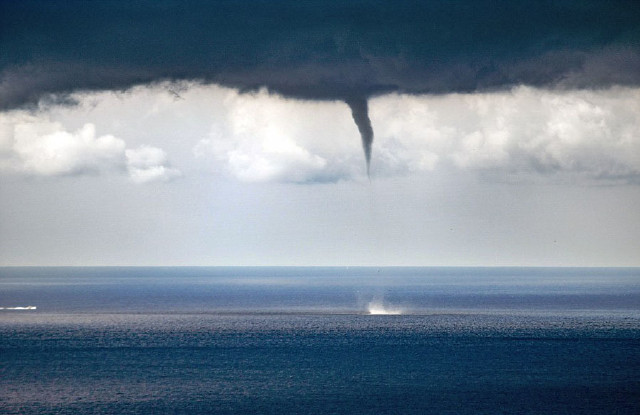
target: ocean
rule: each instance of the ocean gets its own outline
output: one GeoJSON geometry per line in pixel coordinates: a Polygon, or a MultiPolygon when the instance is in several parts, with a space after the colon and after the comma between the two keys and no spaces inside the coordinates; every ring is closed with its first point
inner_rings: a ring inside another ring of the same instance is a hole
{"type": "Polygon", "coordinates": [[[7,414],[605,414],[640,414],[640,268],[464,268],[276,267],[153,267],[43,268],[0,268],[0,413],[7,414]]]}

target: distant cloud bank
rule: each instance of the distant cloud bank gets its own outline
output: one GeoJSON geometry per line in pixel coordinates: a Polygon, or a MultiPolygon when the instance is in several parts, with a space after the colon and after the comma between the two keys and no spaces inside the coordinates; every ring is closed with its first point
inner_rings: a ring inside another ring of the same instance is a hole
{"type": "MultiPolygon", "coordinates": [[[[6,173],[42,176],[125,174],[135,183],[161,182],[188,175],[192,162],[207,166],[208,173],[243,182],[319,183],[367,179],[358,131],[351,118],[349,107],[342,101],[305,101],[290,99],[264,90],[248,93],[213,85],[168,83],[136,88],[126,93],[76,94],[71,96],[79,105],[47,107],[37,111],[12,110],[0,114],[0,166],[6,173]],[[161,120],[169,118],[175,134],[146,137],[147,142],[128,145],[129,139],[119,138],[98,126],[98,118],[125,119],[133,109],[140,115],[133,116],[137,129],[150,130],[161,120]],[[189,126],[195,122],[201,123],[206,135],[189,135],[189,126]],[[178,163],[170,163],[178,147],[188,155],[178,163]],[[197,108],[203,114],[195,121],[184,114],[193,114],[197,108]],[[65,126],[70,118],[81,128],[65,126]]],[[[491,180],[564,180],[605,183],[640,183],[640,88],[617,87],[597,90],[560,90],[518,87],[508,91],[479,93],[428,95],[386,94],[370,100],[369,106],[371,121],[376,132],[371,168],[372,178],[425,174],[441,169],[474,171],[491,180]]]]}

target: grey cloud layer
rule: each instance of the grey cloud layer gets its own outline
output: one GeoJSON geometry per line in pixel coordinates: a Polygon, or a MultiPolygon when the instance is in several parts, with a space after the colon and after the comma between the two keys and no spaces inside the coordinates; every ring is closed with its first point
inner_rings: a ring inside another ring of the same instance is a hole
{"type": "Polygon", "coordinates": [[[518,2],[474,1],[437,2],[429,1],[363,1],[341,2],[284,0],[280,1],[213,1],[209,2],[139,1],[130,2],[40,1],[1,1],[0,11],[0,110],[33,104],[53,93],[58,101],[74,90],[120,89],[164,79],[194,79],[247,90],[266,87],[285,96],[309,99],[335,99],[364,98],[384,92],[437,93],[499,89],[521,84],[581,88],[640,84],[640,3],[633,1],[518,2]]]}

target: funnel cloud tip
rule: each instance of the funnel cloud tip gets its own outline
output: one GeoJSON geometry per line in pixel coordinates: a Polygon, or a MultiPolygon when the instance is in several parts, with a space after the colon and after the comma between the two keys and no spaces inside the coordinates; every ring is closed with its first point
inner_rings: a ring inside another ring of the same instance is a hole
{"type": "Polygon", "coordinates": [[[367,98],[363,96],[358,96],[345,99],[346,104],[350,107],[353,119],[358,129],[361,136],[363,149],[365,157],[367,171],[367,175],[370,176],[370,166],[373,137],[373,130],[368,113],[368,105],[367,98]]]}

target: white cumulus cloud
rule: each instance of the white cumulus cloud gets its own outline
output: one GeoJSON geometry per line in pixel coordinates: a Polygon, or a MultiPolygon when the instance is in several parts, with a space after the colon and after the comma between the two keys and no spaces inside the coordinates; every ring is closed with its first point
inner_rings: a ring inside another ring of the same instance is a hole
{"type": "Polygon", "coordinates": [[[124,141],[110,135],[96,136],[95,125],[88,123],[76,131],[66,131],[60,123],[25,115],[17,116],[17,122],[11,122],[3,117],[1,136],[0,142],[3,149],[2,153],[16,169],[29,174],[42,175],[69,175],[87,173],[93,173],[118,167],[123,164],[124,141]]]}
{"type": "Polygon", "coordinates": [[[263,182],[274,181],[300,183],[332,181],[353,178],[364,165],[358,140],[359,136],[346,104],[331,102],[318,102],[294,101],[261,91],[253,94],[240,94],[232,91],[225,97],[223,113],[216,114],[208,137],[200,141],[194,149],[196,155],[202,157],[212,157],[215,163],[233,178],[247,182],[263,182]]]}
{"type": "Polygon", "coordinates": [[[169,166],[165,151],[159,148],[147,146],[142,146],[136,149],[126,149],[125,154],[127,161],[127,169],[132,180],[136,183],[146,183],[154,181],[167,181],[180,176],[180,171],[169,166]]]}
{"type": "Polygon", "coordinates": [[[0,113],[0,168],[19,173],[40,176],[57,176],[109,173],[127,170],[131,179],[136,183],[144,183],[156,180],[167,180],[179,175],[179,171],[169,166],[165,152],[156,147],[143,147],[133,150],[127,149],[125,141],[111,135],[97,135],[95,124],[87,123],[75,131],[68,131],[60,122],[52,121],[44,114],[36,115],[18,111],[7,113],[0,113]]]}
{"type": "Polygon", "coordinates": [[[419,96],[389,95],[373,99],[371,103],[371,116],[376,134],[374,153],[383,172],[433,170],[442,164],[462,169],[487,170],[527,174],[576,174],[595,179],[616,179],[637,180],[640,176],[640,89],[617,88],[597,91],[557,91],[520,87],[508,92],[477,94],[455,94],[439,96],[419,96]]]}

